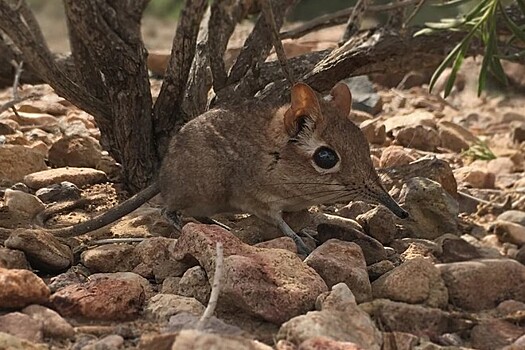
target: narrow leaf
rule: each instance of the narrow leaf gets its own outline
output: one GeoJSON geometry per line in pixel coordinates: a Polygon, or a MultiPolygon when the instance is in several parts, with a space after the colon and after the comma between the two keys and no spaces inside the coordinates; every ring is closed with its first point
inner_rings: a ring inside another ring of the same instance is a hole
{"type": "Polygon", "coordinates": [[[452,68],[451,73],[445,87],[444,95],[445,99],[450,93],[454,85],[455,79],[456,81],[457,74],[461,66],[467,50],[468,48],[468,44],[462,46],[457,55],[452,68]]]}

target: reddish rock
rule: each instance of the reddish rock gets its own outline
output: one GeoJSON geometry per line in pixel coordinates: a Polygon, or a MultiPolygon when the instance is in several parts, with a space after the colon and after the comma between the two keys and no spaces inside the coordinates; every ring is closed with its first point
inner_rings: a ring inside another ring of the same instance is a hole
{"type": "Polygon", "coordinates": [[[390,146],[385,148],[381,154],[379,166],[382,168],[404,165],[408,164],[416,160],[416,158],[409,154],[405,148],[400,146],[390,146]]]}
{"type": "Polygon", "coordinates": [[[491,350],[500,349],[507,345],[509,345],[521,336],[525,334],[525,327],[521,327],[518,325],[502,320],[490,320],[484,321],[477,325],[472,329],[470,335],[472,347],[482,350],[491,350]]]}
{"type": "Polygon", "coordinates": [[[49,289],[46,285],[43,280],[30,271],[26,270],[9,269],[0,268],[0,309],[22,308],[30,304],[40,303],[44,303],[48,300],[50,293],[49,289]]]}
{"type": "Polygon", "coordinates": [[[86,185],[99,183],[107,181],[106,175],[104,172],[90,168],[79,168],[69,167],[67,168],[59,168],[35,172],[25,176],[23,180],[26,185],[33,189],[37,189],[65,181],[71,182],[78,187],[82,187],[86,185]]]}
{"type": "Polygon", "coordinates": [[[89,319],[112,320],[126,320],[135,318],[139,313],[145,300],[145,292],[143,287],[139,282],[132,280],[105,278],[98,278],[82,284],[71,285],[61,289],[52,295],[51,300],[52,305],[61,315],[66,316],[84,317],[89,319]]]}
{"type": "Polygon", "coordinates": [[[309,339],[300,344],[297,350],[328,350],[326,349],[335,350],[364,350],[366,349],[354,343],[348,342],[343,342],[334,340],[327,337],[318,336],[309,339]]]}
{"type": "Polygon", "coordinates": [[[17,312],[13,312],[2,316],[0,316],[0,332],[4,332],[29,341],[34,342],[43,342],[43,327],[41,322],[30,317],[30,316],[17,312]]]}
{"type": "Polygon", "coordinates": [[[302,262],[297,255],[283,249],[268,249],[252,247],[243,243],[229,232],[217,226],[190,223],[184,226],[175,248],[175,258],[181,259],[189,255],[196,259],[206,272],[208,277],[211,281],[215,271],[216,243],[221,242],[224,248],[224,272],[221,294],[222,303],[236,308],[274,323],[281,323],[296,315],[302,314],[313,308],[318,295],[327,290],[326,284],[314,270],[302,262]]]}
{"type": "Polygon", "coordinates": [[[27,147],[16,145],[0,145],[0,158],[2,161],[2,166],[0,166],[0,182],[7,182],[4,184],[12,184],[21,181],[25,175],[46,169],[48,168],[44,160],[44,156],[37,152],[27,147]]]}
{"type": "Polygon", "coordinates": [[[71,136],[66,136],[55,142],[49,150],[49,161],[53,167],[66,167],[64,166],[95,168],[102,156],[102,149],[98,141],[94,137],[86,136],[73,135],[71,136]]]}
{"type": "Polygon", "coordinates": [[[386,207],[380,205],[375,208],[357,217],[358,222],[363,228],[366,234],[376,239],[383,244],[387,244],[393,241],[397,232],[397,229],[394,216],[386,207]]]}

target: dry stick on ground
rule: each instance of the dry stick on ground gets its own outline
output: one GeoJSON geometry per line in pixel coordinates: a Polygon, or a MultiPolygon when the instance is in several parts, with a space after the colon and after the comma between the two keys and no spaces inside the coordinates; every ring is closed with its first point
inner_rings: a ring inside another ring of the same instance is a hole
{"type": "Polygon", "coordinates": [[[223,249],[223,245],[220,241],[216,245],[216,250],[215,269],[213,278],[213,282],[211,288],[211,292],[209,300],[206,308],[203,314],[199,320],[196,326],[196,330],[203,330],[211,317],[212,317],[217,305],[218,299],[220,292],[221,286],[221,282],[224,270],[223,263],[224,258],[223,249]]]}
{"type": "Polygon", "coordinates": [[[271,35],[271,39],[279,61],[282,69],[286,77],[292,86],[295,84],[295,79],[291,70],[289,66],[287,58],[281,41],[279,37],[279,31],[276,24],[272,7],[270,0],[260,0],[259,3],[266,22],[271,35]]]}
{"type": "Polygon", "coordinates": [[[183,9],[179,17],[175,36],[173,40],[170,58],[161,89],[153,110],[154,129],[154,133],[157,144],[158,153],[162,157],[167,147],[172,131],[176,132],[188,120],[182,113],[180,106],[183,100],[188,80],[190,69],[195,56],[195,47],[201,21],[208,5],[208,1],[204,0],[187,0],[183,9]]]}
{"type": "MultiPolygon", "coordinates": [[[[280,33],[281,39],[294,39],[299,38],[311,32],[321,29],[346,23],[354,8],[352,7],[326,15],[320,16],[293,29],[286,31],[280,33]]],[[[387,11],[416,4],[421,0],[404,0],[398,3],[394,3],[383,5],[370,6],[368,9],[368,13],[374,13],[387,11]]]]}

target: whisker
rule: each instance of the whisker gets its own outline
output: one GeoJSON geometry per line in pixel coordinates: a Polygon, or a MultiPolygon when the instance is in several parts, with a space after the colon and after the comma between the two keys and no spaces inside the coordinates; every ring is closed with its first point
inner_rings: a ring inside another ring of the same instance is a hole
{"type": "Polygon", "coordinates": [[[287,185],[313,185],[320,186],[318,185],[329,186],[335,186],[346,187],[346,185],[340,184],[314,182],[308,183],[310,182],[280,182],[278,183],[270,183],[262,184],[262,186],[268,186],[287,185]]]}
{"type": "Polygon", "coordinates": [[[316,195],[321,194],[320,196],[316,197],[309,197],[309,199],[316,199],[329,194],[338,193],[342,191],[343,190],[325,190],[323,191],[318,191],[306,193],[302,193],[302,194],[285,197],[270,201],[267,202],[269,203],[273,203],[281,201],[283,201],[295,198],[303,197],[307,197],[311,195],[316,195]]]}

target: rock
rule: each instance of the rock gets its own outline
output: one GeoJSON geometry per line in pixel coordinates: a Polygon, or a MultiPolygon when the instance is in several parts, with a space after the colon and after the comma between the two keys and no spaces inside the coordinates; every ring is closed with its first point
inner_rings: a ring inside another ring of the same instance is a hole
{"type": "Polygon", "coordinates": [[[468,185],[474,188],[494,188],[496,178],[494,174],[484,169],[478,167],[472,166],[466,166],[461,168],[454,170],[454,175],[458,183],[463,183],[468,185]]]}
{"type": "Polygon", "coordinates": [[[397,228],[395,223],[394,216],[386,207],[380,205],[375,208],[357,217],[357,221],[363,228],[368,235],[376,239],[383,244],[388,244],[393,240],[397,232],[397,228]]]}
{"type": "Polygon", "coordinates": [[[359,215],[364,213],[372,209],[373,207],[369,204],[362,201],[354,201],[340,209],[336,211],[337,215],[339,215],[346,218],[354,219],[359,215]]]}
{"type": "Polygon", "coordinates": [[[195,266],[187,270],[179,281],[177,294],[188,297],[192,297],[198,300],[201,304],[207,305],[211,291],[211,287],[207,277],[206,272],[203,268],[199,266],[195,266]]]}
{"type": "MultiPolygon", "coordinates": [[[[199,329],[208,333],[214,333],[224,335],[242,335],[252,337],[249,333],[236,326],[229,324],[214,316],[211,316],[204,325],[200,324],[200,319],[203,315],[195,315],[190,313],[182,312],[170,317],[169,322],[164,329],[164,331],[171,332],[179,332],[185,329],[199,329]]],[[[269,340],[271,339],[277,330],[276,325],[265,323],[257,322],[255,327],[253,325],[249,325],[250,320],[245,318],[241,317],[242,326],[246,328],[250,328],[257,332],[257,337],[264,339],[266,335],[261,333],[266,331],[262,328],[270,328],[269,340]]],[[[228,318],[229,322],[233,321],[230,315],[228,318]]],[[[239,322],[237,319],[233,322],[239,322]]]]}
{"type": "Polygon", "coordinates": [[[444,190],[439,183],[426,178],[418,177],[410,179],[404,184],[400,195],[402,204],[405,210],[409,211],[411,220],[400,221],[408,236],[421,238],[434,239],[446,233],[458,234],[458,223],[459,207],[457,201],[444,190]]]}
{"type": "Polygon", "coordinates": [[[504,317],[510,316],[510,315],[518,313],[525,312],[525,303],[516,301],[514,300],[506,300],[502,302],[497,306],[497,308],[498,314],[504,317]]]}
{"type": "Polygon", "coordinates": [[[516,255],[515,259],[522,264],[525,265],[525,246],[522,246],[518,251],[516,255]]]}
{"type": "Polygon", "coordinates": [[[6,189],[4,199],[5,199],[5,203],[9,210],[14,215],[22,216],[23,217],[32,218],[40,212],[45,209],[45,205],[35,196],[31,194],[16,190],[6,189]]]}
{"type": "Polygon", "coordinates": [[[519,144],[525,141],[525,123],[522,124],[513,128],[511,136],[513,141],[514,142],[519,144]]]}
{"type": "Polygon", "coordinates": [[[23,180],[30,188],[37,189],[65,181],[71,182],[78,187],[82,187],[86,185],[99,183],[107,181],[106,175],[101,171],[89,168],[78,168],[71,167],[67,168],[58,168],[36,172],[25,176],[23,180]]]}
{"type": "Polygon", "coordinates": [[[434,263],[438,262],[434,254],[435,250],[419,242],[410,243],[408,247],[399,257],[401,261],[407,261],[415,259],[419,259],[421,258],[426,259],[434,263]]]}
{"type": "Polygon", "coordinates": [[[30,268],[29,264],[23,252],[18,250],[14,250],[5,248],[0,246],[0,268],[11,269],[24,269],[29,270],[30,268]]]}
{"type": "Polygon", "coordinates": [[[354,343],[350,342],[342,342],[331,339],[327,337],[322,336],[318,336],[306,340],[300,344],[298,350],[321,350],[325,349],[336,350],[366,350],[358,345],[354,343]]]}
{"type": "Polygon", "coordinates": [[[131,271],[139,264],[140,260],[138,256],[134,253],[135,247],[128,244],[105,244],[107,245],[98,246],[84,251],[81,255],[81,262],[92,272],[118,272],[131,271]]]}
{"type": "Polygon", "coordinates": [[[5,135],[14,134],[16,133],[16,129],[12,126],[6,123],[0,122],[0,135],[5,135]]]}
{"type": "Polygon", "coordinates": [[[359,124],[359,126],[369,143],[381,145],[385,143],[386,139],[386,130],[384,125],[379,120],[375,119],[366,120],[359,124]]]}
{"type": "Polygon", "coordinates": [[[151,237],[137,244],[135,248],[134,255],[138,257],[140,262],[133,271],[141,275],[146,278],[153,278],[158,282],[162,282],[165,278],[175,276],[179,277],[183,275],[186,270],[194,265],[194,262],[180,261],[175,260],[172,256],[174,247],[176,240],[174,239],[162,237],[151,237]]]}
{"type": "Polygon", "coordinates": [[[50,293],[49,289],[44,282],[40,278],[30,271],[26,270],[10,269],[6,269],[0,268],[0,309],[21,308],[34,303],[44,303],[48,300],[50,293]]]}
{"type": "Polygon", "coordinates": [[[505,174],[510,174],[514,172],[515,170],[515,165],[513,161],[508,157],[498,157],[498,158],[488,161],[487,166],[487,171],[494,174],[498,175],[505,174]]]}
{"type": "Polygon", "coordinates": [[[416,160],[416,158],[409,154],[404,147],[400,146],[393,145],[385,148],[381,154],[379,166],[382,168],[404,165],[408,164],[416,160]]]}
{"type": "MultiPolygon", "coordinates": [[[[18,113],[13,116],[13,119],[21,125],[28,126],[34,125],[38,126],[43,125],[56,124],[57,119],[56,117],[46,113],[36,113],[34,110],[28,113],[23,111],[19,111],[18,113]]],[[[26,106],[23,110],[28,108],[26,106]]]]}
{"type": "Polygon", "coordinates": [[[478,141],[477,137],[472,134],[469,130],[459,125],[452,122],[446,121],[441,121],[437,125],[441,142],[441,147],[445,148],[458,153],[468,149],[470,146],[478,141]]]}
{"type": "Polygon", "coordinates": [[[49,161],[53,167],[67,167],[65,166],[78,167],[95,168],[102,156],[102,149],[99,143],[95,138],[88,136],[82,136],[74,135],[63,137],[54,143],[49,150],[49,161]]]}
{"type": "Polygon", "coordinates": [[[205,333],[195,330],[183,330],[177,336],[170,350],[210,349],[219,350],[273,350],[270,346],[264,344],[257,341],[241,337],[229,336],[223,336],[216,334],[211,334],[205,333]]]}
{"type": "Polygon", "coordinates": [[[42,202],[49,203],[62,201],[79,199],[81,196],[81,192],[79,188],[74,184],[68,181],[64,181],[58,184],[53,184],[49,186],[38,189],[35,194],[42,202]]]}
{"type": "Polygon", "coordinates": [[[39,321],[34,319],[27,315],[17,312],[13,312],[2,316],[0,316],[0,329],[4,332],[23,339],[33,342],[43,342],[43,336],[42,323],[39,321]]]}
{"type": "Polygon", "coordinates": [[[74,328],[63,318],[55,311],[40,305],[32,305],[25,307],[21,312],[29,316],[42,324],[43,336],[51,338],[74,338],[75,332],[74,328]]]}
{"type": "Polygon", "coordinates": [[[367,267],[367,271],[369,276],[370,281],[374,281],[375,280],[389,271],[391,271],[395,267],[394,263],[389,260],[383,260],[381,261],[373,264],[367,267]]]}
{"type": "Polygon", "coordinates": [[[346,242],[334,239],[330,239],[317,248],[306,258],[305,262],[319,274],[330,288],[339,283],[345,283],[350,289],[355,296],[358,303],[370,300],[372,295],[371,287],[366,268],[366,262],[362,251],[358,244],[350,242],[346,242]]]}
{"type": "Polygon", "coordinates": [[[60,289],[70,285],[78,284],[86,282],[88,277],[90,274],[89,270],[82,265],[76,265],[71,267],[65,272],[55,276],[51,278],[50,282],[51,282],[48,286],[53,293],[60,289]]]}
{"type": "Polygon", "coordinates": [[[280,249],[268,249],[252,247],[243,243],[229,232],[215,225],[206,225],[189,223],[184,226],[174,249],[176,259],[181,259],[188,256],[195,258],[204,269],[209,279],[212,280],[215,271],[216,243],[221,241],[224,246],[224,272],[221,299],[224,305],[230,305],[247,313],[275,323],[281,323],[292,317],[303,313],[313,308],[316,299],[319,294],[327,290],[326,284],[316,272],[305,264],[294,254],[288,251],[280,249]]]}
{"type": "Polygon", "coordinates": [[[141,335],[140,340],[138,344],[138,350],[148,350],[152,349],[161,350],[170,350],[174,341],[178,335],[178,333],[163,333],[161,334],[148,332],[141,335]]]}
{"type": "Polygon", "coordinates": [[[441,140],[437,131],[433,128],[428,126],[422,125],[414,125],[412,126],[408,126],[395,131],[394,130],[394,135],[397,142],[401,145],[405,147],[413,148],[424,151],[435,151],[441,144],[441,140]]]}
{"type": "Polygon", "coordinates": [[[26,147],[17,145],[0,145],[0,159],[2,159],[2,165],[0,168],[0,182],[6,182],[9,184],[22,181],[25,175],[46,169],[48,168],[45,163],[44,156],[37,152],[26,147]]]}
{"type": "Polygon", "coordinates": [[[475,349],[486,350],[491,350],[500,349],[516,340],[521,336],[525,334],[525,328],[503,320],[492,319],[490,320],[483,321],[479,324],[473,327],[470,334],[471,344],[475,349]]]}
{"type": "Polygon", "coordinates": [[[353,242],[360,246],[364,255],[367,266],[373,264],[379,261],[385,260],[387,257],[384,247],[379,241],[356,230],[351,230],[336,225],[326,224],[322,224],[317,226],[318,236],[318,240],[321,242],[325,242],[330,239],[334,238],[343,241],[353,242]]]}
{"type": "Polygon", "coordinates": [[[305,315],[298,316],[284,323],[280,329],[276,336],[276,340],[285,340],[298,345],[309,339],[320,336],[330,338],[336,341],[354,343],[365,349],[376,350],[380,350],[382,341],[381,334],[375,326],[371,318],[355,304],[355,300],[350,290],[343,282],[334,286],[331,291],[324,300],[319,301],[322,310],[309,312],[305,315]]]}
{"type": "Polygon", "coordinates": [[[135,318],[139,313],[145,300],[145,291],[141,283],[135,280],[129,280],[113,278],[90,278],[86,283],[70,285],[63,288],[54,293],[51,297],[51,304],[61,315],[69,317],[84,317],[89,319],[110,320],[127,320],[135,318]]]}
{"type": "Polygon", "coordinates": [[[433,307],[438,307],[442,308],[446,306],[448,302],[448,292],[437,268],[427,259],[419,258],[408,260],[399,266],[381,276],[371,284],[374,298],[383,298],[413,304],[417,304],[421,303],[433,307]]]}
{"type": "Polygon", "coordinates": [[[514,223],[519,224],[523,226],[525,226],[525,211],[513,210],[508,210],[499,215],[497,218],[498,221],[505,221],[514,223]]]}
{"type": "Polygon", "coordinates": [[[48,346],[44,344],[37,344],[6,333],[1,331],[0,332],[0,349],[17,350],[49,350],[48,346]]]}
{"type": "Polygon", "coordinates": [[[297,247],[293,240],[289,237],[281,237],[273,239],[270,240],[255,244],[256,247],[263,248],[284,249],[294,253],[297,253],[297,247]]]}
{"type": "Polygon", "coordinates": [[[24,252],[32,267],[46,271],[55,272],[67,269],[73,263],[73,254],[70,247],[61,243],[50,233],[42,229],[15,229],[4,243],[7,248],[22,250],[24,252]]]}
{"type": "Polygon", "coordinates": [[[522,335],[522,336],[515,340],[512,344],[508,346],[503,348],[502,350],[521,350],[525,348],[525,335],[522,335]]]}
{"type": "Polygon", "coordinates": [[[402,128],[407,126],[422,125],[433,126],[435,125],[434,118],[434,114],[428,111],[421,109],[417,109],[412,113],[405,115],[396,116],[388,118],[384,123],[386,128],[386,132],[389,133],[396,129],[402,128]]]}
{"type": "Polygon", "coordinates": [[[449,292],[449,302],[457,307],[471,311],[477,311],[496,307],[499,302],[508,299],[512,299],[523,302],[525,301],[525,267],[514,260],[506,259],[480,259],[482,260],[435,265],[440,271],[449,292]]]}
{"type": "Polygon", "coordinates": [[[162,287],[161,288],[160,293],[167,294],[178,294],[178,288],[181,277],[166,277],[162,283],[162,287]]]}
{"type": "Polygon", "coordinates": [[[352,92],[352,109],[366,112],[374,115],[378,113],[382,110],[382,103],[381,96],[377,92],[373,84],[365,74],[361,76],[357,76],[345,79],[344,81],[352,92]]]}
{"type": "Polygon", "coordinates": [[[91,343],[81,348],[83,350],[89,350],[110,349],[117,349],[121,348],[124,344],[124,338],[120,335],[116,334],[112,334],[106,336],[101,339],[91,343]]]}
{"type": "Polygon", "coordinates": [[[419,338],[412,334],[401,332],[384,332],[383,335],[384,342],[382,350],[411,350],[416,349],[416,347],[419,343],[419,338]]]}
{"type": "Polygon", "coordinates": [[[383,331],[392,332],[403,332],[413,334],[417,336],[432,337],[446,333],[452,333],[463,330],[470,329],[472,326],[470,320],[461,319],[459,315],[451,314],[436,308],[393,301],[385,299],[375,299],[374,301],[361,304],[361,309],[367,312],[377,323],[382,325],[383,331]]]}
{"type": "Polygon", "coordinates": [[[461,238],[451,235],[443,235],[445,236],[438,237],[435,241],[439,247],[434,254],[438,259],[442,263],[447,263],[465,261],[477,259],[482,258],[482,254],[478,250],[477,248],[468,242],[461,238]]]}
{"type": "Polygon", "coordinates": [[[500,241],[504,243],[511,243],[516,245],[519,247],[525,245],[525,226],[518,224],[510,222],[502,221],[498,221],[493,224],[495,233],[500,241]]]}
{"type": "Polygon", "coordinates": [[[193,314],[197,316],[201,316],[205,310],[205,306],[195,299],[195,298],[182,296],[171,294],[157,294],[149,300],[145,308],[145,314],[149,319],[162,322],[168,321],[171,316],[183,312],[193,314]]]}

